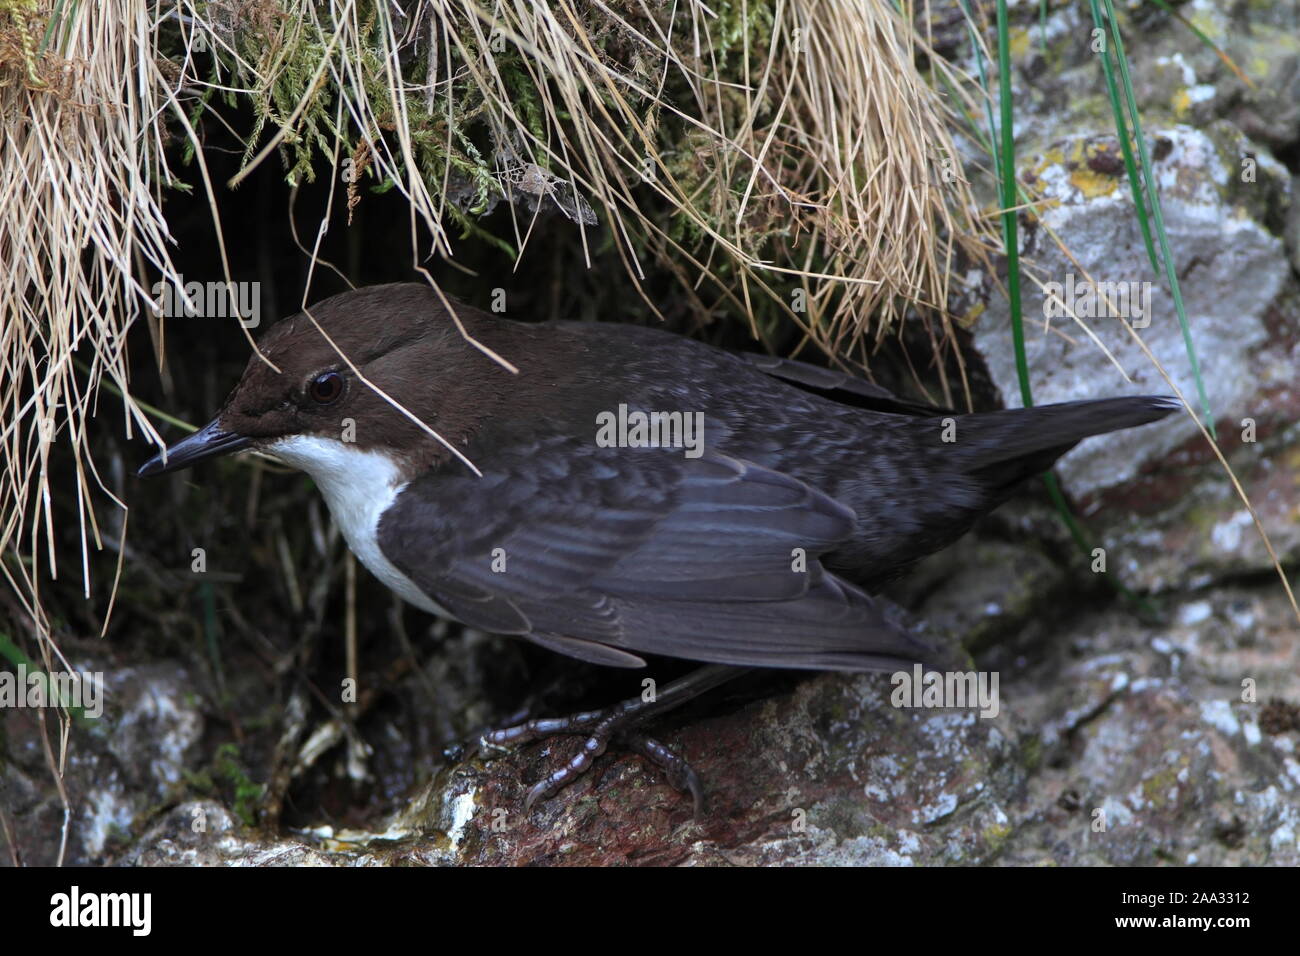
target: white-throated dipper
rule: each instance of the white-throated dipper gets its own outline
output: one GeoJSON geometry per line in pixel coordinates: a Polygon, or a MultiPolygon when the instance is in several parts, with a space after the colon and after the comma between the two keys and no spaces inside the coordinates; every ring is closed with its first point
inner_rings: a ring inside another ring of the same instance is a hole
{"type": "Polygon", "coordinates": [[[419,284],[394,284],[339,294],[273,326],[258,343],[269,364],[256,355],[212,422],[141,466],[139,475],[156,475],[239,449],[258,448],[311,475],[357,559],[408,603],[490,632],[518,636],[582,660],[622,667],[644,667],[643,653],[711,664],[661,689],[652,702],[638,698],[605,710],[525,724],[484,736],[497,745],[570,732],[587,738],[577,756],[532,788],[527,804],[581,774],[615,737],[664,768],[673,784],[701,799],[700,783],[683,759],[638,729],[647,720],[748,667],[890,671],[932,658],[932,648],[886,620],[870,592],[954,539],[1085,437],[1156,421],[1182,405],[1162,397],[1126,397],[960,415],[912,405],[860,380],[795,362],[738,355],[660,330],[608,323],[508,321],[456,303],[456,314],[473,340],[517,366],[515,375],[462,335],[435,292],[419,284]]]}

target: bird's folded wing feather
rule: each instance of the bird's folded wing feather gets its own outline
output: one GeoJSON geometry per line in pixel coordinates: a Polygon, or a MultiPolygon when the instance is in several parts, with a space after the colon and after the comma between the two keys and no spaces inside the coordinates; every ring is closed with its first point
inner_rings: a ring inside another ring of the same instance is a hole
{"type": "Polygon", "coordinates": [[[379,530],[381,548],[417,585],[466,624],[494,632],[526,636],[561,652],[607,664],[639,666],[637,651],[721,663],[782,667],[875,669],[920,659],[928,649],[885,621],[871,598],[825,570],[817,558],[851,536],[855,516],[849,508],[791,476],[712,452],[691,460],[676,450],[609,448],[556,436],[494,462],[481,478],[432,474],[410,483],[385,516],[379,530]]]}
{"type": "Polygon", "coordinates": [[[745,352],[736,354],[744,362],[770,376],[832,398],[838,402],[889,413],[918,417],[934,417],[949,414],[951,410],[901,398],[884,388],[859,377],[792,359],[745,352]]]}

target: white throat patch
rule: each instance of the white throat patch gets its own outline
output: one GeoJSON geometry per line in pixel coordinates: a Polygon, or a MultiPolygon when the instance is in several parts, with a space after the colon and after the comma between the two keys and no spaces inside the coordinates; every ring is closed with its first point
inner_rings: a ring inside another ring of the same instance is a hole
{"type": "Polygon", "coordinates": [[[369,571],[406,601],[427,612],[448,616],[444,610],[427,596],[381,552],[377,538],[377,526],[383,513],[406,486],[396,462],[382,452],[364,449],[338,440],[313,436],[291,436],[269,444],[266,449],[287,464],[308,474],[317,484],[334,519],[353,553],[369,571]]]}

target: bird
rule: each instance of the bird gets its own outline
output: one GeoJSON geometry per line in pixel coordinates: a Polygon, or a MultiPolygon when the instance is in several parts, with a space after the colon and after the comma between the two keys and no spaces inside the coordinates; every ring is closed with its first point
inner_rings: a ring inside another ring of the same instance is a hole
{"type": "Polygon", "coordinates": [[[326,299],[268,328],[231,393],[207,425],[146,461],[137,474],[155,476],[244,449],[264,452],[312,477],[352,553],[382,583],[415,607],[494,634],[517,637],[583,661],[620,668],[645,668],[647,655],[698,662],[699,669],[649,695],[569,717],[534,719],[482,735],[483,747],[501,748],[562,733],[585,738],[577,754],[530,789],[525,807],[576,780],[615,740],[652,761],[702,809],[703,785],[685,758],[643,731],[652,718],[752,668],[888,672],[942,659],[944,650],[899,624],[877,596],[883,586],[958,537],[1086,437],[1154,422],[1183,406],[1163,396],[1129,396],[961,414],[910,402],[855,376],[788,359],[729,351],[657,328],[615,322],[523,321],[486,313],[419,283],[367,286],[326,299]]]}

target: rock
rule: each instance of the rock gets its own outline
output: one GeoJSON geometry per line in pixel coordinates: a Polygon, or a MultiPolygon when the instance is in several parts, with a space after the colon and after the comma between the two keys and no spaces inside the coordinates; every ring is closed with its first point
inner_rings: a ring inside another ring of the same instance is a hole
{"type": "MultiPolygon", "coordinates": [[[[1146,128],[1183,123],[1203,127],[1225,118],[1248,137],[1274,151],[1283,151],[1300,140],[1300,4],[1287,0],[1281,3],[1222,5],[1206,2],[1180,5],[1180,13],[1219,49],[1211,48],[1186,25],[1152,4],[1116,5],[1134,93],[1146,128]],[[1234,63],[1230,67],[1219,54],[1220,49],[1234,63]],[[1237,68],[1250,78],[1250,85],[1241,80],[1237,68]]],[[[1022,143],[1047,143],[1065,131],[1114,129],[1093,20],[1087,4],[1053,4],[1042,22],[1037,3],[1011,5],[1010,18],[1016,133],[1022,143]]],[[[924,6],[931,19],[922,29],[934,30],[936,46],[974,77],[979,70],[960,2],[943,0],[924,6]]],[[[996,35],[990,17],[984,36],[988,49],[996,50],[996,35]]],[[[991,65],[989,82],[996,83],[996,65],[991,65]]]]}
{"type": "MultiPolygon", "coordinates": [[[[1290,466],[1300,414],[1294,371],[1300,364],[1300,316],[1294,174],[1272,154],[1291,161],[1300,131],[1295,91],[1300,83],[1300,2],[1266,5],[1184,4],[1177,9],[1253,79],[1252,88],[1185,24],[1149,4],[1120,7],[1120,25],[1194,345],[1223,451],[1282,561],[1300,561],[1299,487],[1290,466]]],[[[1030,5],[1012,9],[1013,86],[1019,178],[1039,203],[1020,214],[1024,269],[1043,282],[1086,291],[1084,271],[1099,283],[1131,283],[1140,307],[1146,288],[1152,292],[1150,325],[1137,331],[1197,413],[1203,416],[1183,337],[1163,275],[1148,262],[1122,160],[1087,5],[1059,5],[1039,24],[1037,9],[1030,5]],[[1075,258],[1061,253],[1050,228],[1075,258]]],[[[1128,587],[1172,591],[1233,575],[1271,572],[1274,557],[1222,466],[1187,415],[1151,426],[1086,441],[1057,467],[1084,523],[1128,587]]],[[[1170,386],[1114,316],[1092,316],[1086,331],[1058,311],[1049,323],[1040,286],[1027,278],[1022,285],[1031,386],[1037,403],[1143,392],[1170,393],[1170,386]]],[[[974,270],[954,308],[974,321],[975,344],[1005,404],[1020,404],[1005,294],[974,270]]],[[[974,71],[976,64],[958,4],[939,4],[929,15],[942,29],[938,42],[974,71]]],[[[977,191],[995,203],[992,180],[968,167],[977,191]]]]}
{"type": "MultiPolygon", "coordinates": [[[[1275,162],[1260,162],[1255,183],[1239,181],[1240,159],[1253,149],[1241,136],[1176,127],[1153,134],[1165,222],[1202,376],[1223,449],[1282,559],[1300,558],[1299,487],[1287,462],[1296,444],[1294,425],[1300,415],[1294,375],[1300,359],[1296,280],[1289,272],[1283,244],[1250,214],[1251,207],[1276,206],[1289,199],[1290,182],[1275,162]]],[[[1073,302],[1088,328],[1048,308],[1048,297],[1030,280],[1022,285],[1026,315],[1026,350],[1035,402],[1046,403],[1120,394],[1170,394],[1172,390],[1120,320],[1088,297],[1087,274],[1097,283],[1119,283],[1111,298],[1122,310],[1129,302],[1120,290],[1129,289],[1135,313],[1150,308],[1150,318],[1130,314],[1136,333],[1199,414],[1201,409],[1180,325],[1162,279],[1150,272],[1129,192],[1114,163],[1119,144],[1108,135],[1074,136],[1025,161],[1021,178],[1048,198],[1037,219],[1026,217],[1022,249],[1030,270],[1073,302]],[[1074,259],[1067,257],[1048,233],[1049,228],[1068,246],[1074,259]]],[[[1081,499],[1079,512],[1110,552],[1129,587],[1168,589],[1229,574],[1267,571],[1273,560],[1253,520],[1190,416],[1182,415],[1148,426],[1087,440],[1057,464],[1065,487],[1081,499]]],[[[994,295],[975,328],[975,342],[1006,401],[1019,400],[1008,306],[994,295]]]]}
{"type": "MultiPolygon", "coordinates": [[[[179,785],[204,726],[187,672],[173,661],[129,667],[113,666],[100,652],[68,656],[75,670],[100,674],[106,683],[102,717],[75,722],[64,781],[71,809],[65,863],[80,864],[102,861],[135,837],[136,824],[179,785]]],[[[32,865],[50,865],[58,861],[65,813],[57,789],[51,786],[38,714],[22,709],[6,722],[10,760],[0,763],[0,798],[17,818],[24,861],[32,865]]],[[[58,719],[47,713],[46,722],[56,754],[58,746],[58,719]]]]}
{"type": "Polygon", "coordinates": [[[1067,624],[1023,622],[1029,643],[994,649],[984,665],[999,672],[999,713],[986,718],[971,710],[904,709],[892,705],[888,675],[820,675],[773,687],[738,688],[670,724],[664,737],[689,757],[710,788],[710,806],[704,818],[694,821],[688,801],[638,758],[613,750],[580,782],[524,814],[523,797],[531,784],[574,752],[576,739],[526,746],[495,759],[446,765],[396,813],[368,830],[324,826],[268,835],[247,827],[212,801],[185,802],[163,815],[121,861],[129,864],[330,865],[771,865],[1096,864],[1297,865],[1296,834],[1300,818],[1299,727],[1291,715],[1300,701],[1300,654],[1290,609],[1274,588],[1229,588],[1184,599],[1173,608],[1171,627],[1144,626],[1115,606],[1079,615],[1067,624]],[[774,694],[753,700],[753,689],[774,694]]]}
{"type": "MultiPolygon", "coordinates": [[[[1036,404],[1121,394],[1171,394],[1168,385],[1116,316],[1101,314],[1107,307],[1086,296],[1089,281],[1123,284],[1112,296],[1120,310],[1132,306],[1130,317],[1143,341],[1196,410],[1201,410],[1179,322],[1161,277],[1151,272],[1127,184],[1095,158],[1118,154],[1113,138],[1099,135],[1068,138],[1040,155],[1026,158],[1021,177],[1047,198],[1038,222],[1028,222],[1021,251],[1042,281],[1057,283],[1088,327],[1051,312],[1051,301],[1031,280],[1022,284],[1030,380],[1036,404]],[[1071,262],[1047,232],[1056,232],[1075,258],[1071,262]]],[[[1210,136],[1186,126],[1156,132],[1155,141],[1169,144],[1156,168],[1168,236],[1210,405],[1224,421],[1235,421],[1258,408],[1259,381],[1250,372],[1270,334],[1264,317],[1282,290],[1288,269],[1281,242],[1221,197],[1236,162],[1222,156],[1210,136]]],[[[1132,479],[1146,463],[1159,460],[1199,434],[1190,418],[1179,418],[1086,441],[1058,466],[1068,488],[1087,495],[1132,479]]],[[[994,298],[975,329],[975,342],[1006,399],[1018,395],[1007,304],[994,298]]]]}
{"type": "Polygon", "coordinates": [[[1119,614],[1105,614],[1086,622],[1088,656],[1064,663],[1052,679],[1018,686],[1028,693],[1015,708],[1030,727],[1040,726],[1045,768],[1031,777],[1025,807],[1007,859],[1023,863],[1130,865],[1182,864],[1294,866],[1299,859],[1294,832],[1300,816],[1300,773],[1294,732],[1272,735],[1260,731],[1269,694],[1297,700],[1295,622],[1285,601],[1274,595],[1232,590],[1184,602],[1175,612],[1175,626],[1164,633],[1136,626],[1119,614]]]}
{"type": "Polygon", "coordinates": [[[147,831],[137,845],[118,862],[125,866],[321,866],[338,865],[345,860],[340,856],[296,840],[270,837],[243,828],[236,817],[219,804],[211,800],[186,802],[175,807],[147,831]]]}
{"type": "MultiPolygon", "coordinates": [[[[909,606],[924,601],[924,616],[907,624],[945,646],[961,646],[974,654],[984,650],[1067,596],[1075,600],[1065,568],[1036,545],[973,535],[922,562],[889,592],[909,606]]],[[[1017,507],[1008,505],[1007,512],[1021,513],[1017,507]]]]}
{"type": "Polygon", "coordinates": [[[689,800],[670,788],[659,773],[628,754],[614,754],[600,770],[524,816],[522,807],[528,784],[573,747],[548,744],[445,770],[381,830],[373,833],[318,828],[295,840],[258,837],[215,804],[180,805],[151,829],[123,861],[135,865],[224,863],[299,864],[306,862],[460,864],[704,864],[829,862],[902,865],[929,861],[982,862],[997,856],[1008,828],[999,792],[1014,793],[1024,782],[1006,726],[968,712],[907,711],[891,707],[888,677],[828,675],[803,682],[793,692],[690,724],[676,739],[710,783],[710,810],[700,822],[693,819],[689,800]],[[193,820],[202,818],[204,830],[195,832],[193,820]]]}
{"type": "Polygon", "coordinates": [[[1291,199],[1288,208],[1285,231],[1285,240],[1292,268],[1300,275],[1300,177],[1294,177],[1291,184],[1291,199]]]}

